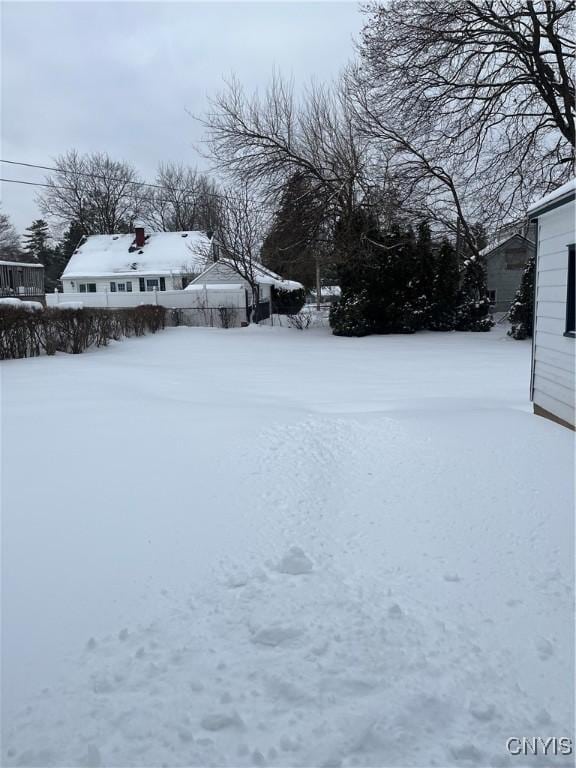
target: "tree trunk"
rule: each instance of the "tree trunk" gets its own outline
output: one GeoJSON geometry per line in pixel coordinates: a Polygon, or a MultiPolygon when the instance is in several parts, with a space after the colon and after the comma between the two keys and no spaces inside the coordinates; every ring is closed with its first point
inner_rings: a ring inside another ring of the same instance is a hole
{"type": "Polygon", "coordinates": [[[252,290],[253,301],[252,322],[258,324],[260,317],[260,305],[259,307],[260,299],[260,291],[258,283],[255,283],[251,286],[252,290]]]}
{"type": "Polygon", "coordinates": [[[320,262],[318,258],[316,258],[316,292],[317,296],[316,307],[317,311],[320,312],[321,306],[321,281],[320,262]]]}

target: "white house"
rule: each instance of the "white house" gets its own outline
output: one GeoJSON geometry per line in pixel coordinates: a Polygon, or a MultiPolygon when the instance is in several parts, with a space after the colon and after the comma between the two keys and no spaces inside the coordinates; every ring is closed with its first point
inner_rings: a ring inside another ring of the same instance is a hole
{"type": "Polygon", "coordinates": [[[146,233],[144,226],[136,225],[134,234],[102,235],[92,235],[84,238],[70,259],[61,277],[64,293],[106,293],[166,291],[182,289],[214,259],[215,245],[212,236],[200,231],[146,233]]]}
{"type": "MultiPolygon", "coordinates": [[[[195,291],[201,286],[216,286],[220,284],[240,284],[246,292],[246,300],[247,306],[252,306],[254,301],[250,284],[245,278],[241,276],[230,261],[226,259],[219,259],[210,265],[186,287],[186,291],[195,291]]],[[[279,275],[260,264],[254,264],[251,269],[257,281],[260,302],[268,305],[272,296],[272,288],[287,291],[298,290],[303,288],[302,284],[298,282],[284,279],[279,275]]]]}
{"type": "Polygon", "coordinates": [[[575,425],[575,360],[576,344],[575,299],[576,275],[575,270],[576,180],[572,180],[535,203],[529,210],[530,218],[537,221],[537,237],[535,291],[535,312],[532,354],[531,395],[535,413],[549,418],[573,429],[575,425]]]}

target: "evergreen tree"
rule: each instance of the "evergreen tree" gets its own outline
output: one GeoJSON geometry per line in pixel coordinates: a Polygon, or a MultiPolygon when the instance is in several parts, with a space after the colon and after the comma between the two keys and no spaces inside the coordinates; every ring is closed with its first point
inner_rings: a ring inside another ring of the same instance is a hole
{"type": "Polygon", "coordinates": [[[65,266],[74,252],[79,246],[85,234],[80,222],[72,221],[65,232],[62,239],[59,244],[58,248],[65,266]]]}
{"type": "Polygon", "coordinates": [[[484,265],[478,258],[472,256],[464,262],[461,278],[461,283],[455,329],[463,331],[489,331],[494,324],[490,314],[490,303],[487,295],[486,280],[486,273],[484,265]]]}
{"type": "Polygon", "coordinates": [[[509,313],[509,319],[511,324],[511,328],[508,334],[514,338],[520,340],[532,337],[533,333],[534,296],[535,286],[535,254],[529,258],[524,271],[519,288],[517,292],[509,313]]]}
{"type": "Polygon", "coordinates": [[[263,243],[260,256],[263,264],[287,278],[299,281],[308,289],[314,288],[316,280],[316,260],[322,257],[324,274],[328,265],[323,257],[325,249],[321,241],[324,217],[324,206],[308,180],[301,174],[296,173],[287,181],[272,226],[263,243]]]}
{"type": "Polygon", "coordinates": [[[415,328],[417,330],[429,327],[433,309],[433,287],[435,271],[435,267],[431,231],[428,222],[424,221],[419,224],[415,241],[413,241],[413,257],[411,261],[409,284],[410,292],[410,302],[413,311],[415,328]]]}
{"type": "Polygon", "coordinates": [[[412,333],[422,326],[420,309],[415,302],[415,289],[413,283],[415,265],[418,261],[415,236],[412,230],[404,228],[397,224],[390,226],[387,232],[381,232],[375,220],[367,213],[358,209],[348,221],[339,223],[336,234],[337,248],[348,254],[348,258],[339,268],[339,281],[342,292],[341,300],[332,305],[330,319],[334,335],[360,336],[375,333],[412,333]]]}
{"type": "Polygon", "coordinates": [[[456,323],[456,312],[459,298],[460,274],[456,250],[448,240],[443,239],[433,262],[432,293],[432,306],[429,326],[430,330],[445,331],[454,330],[456,323]]]}
{"type": "Polygon", "coordinates": [[[30,260],[36,261],[44,265],[45,288],[46,292],[53,292],[57,285],[66,263],[60,251],[59,247],[52,246],[48,225],[45,220],[39,219],[33,222],[31,226],[27,228],[26,233],[23,237],[26,251],[30,260]]]}
{"type": "Polygon", "coordinates": [[[38,219],[33,222],[31,226],[27,228],[23,237],[24,247],[28,254],[31,260],[40,262],[44,264],[47,252],[50,248],[49,244],[50,236],[49,230],[47,222],[42,219],[38,219]]]}

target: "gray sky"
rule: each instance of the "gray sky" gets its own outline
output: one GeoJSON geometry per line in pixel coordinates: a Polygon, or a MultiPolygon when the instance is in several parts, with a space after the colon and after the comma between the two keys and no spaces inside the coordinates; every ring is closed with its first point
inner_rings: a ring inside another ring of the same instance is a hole
{"type": "MultiPolygon", "coordinates": [[[[363,24],[357,3],[203,2],[3,2],[1,39],[2,89],[1,158],[51,166],[53,157],[73,147],[81,152],[104,151],[114,158],[131,161],[146,180],[152,180],[159,161],[175,160],[194,165],[206,165],[193,149],[203,132],[186,112],[203,113],[208,95],[220,89],[223,77],[233,72],[248,88],[265,87],[273,68],[293,77],[298,87],[312,78],[323,80],[334,78],[353,54],[353,41],[363,24]]],[[[21,232],[39,213],[35,202],[36,188],[2,183],[2,208],[21,232]]],[[[42,181],[45,173],[0,163],[0,177],[42,181]]]]}

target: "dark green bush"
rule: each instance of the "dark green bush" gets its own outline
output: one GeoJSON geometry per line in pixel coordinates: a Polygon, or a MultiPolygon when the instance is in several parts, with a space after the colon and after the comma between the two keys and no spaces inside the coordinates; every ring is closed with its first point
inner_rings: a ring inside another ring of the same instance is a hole
{"type": "Polygon", "coordinates": [[[272,287],[272,306],[274,314],[294,315],[298,314],[305,304],[306,298],[306,292],[304,288],[291,290],[286,290],[276,287],[272,287]]]}

